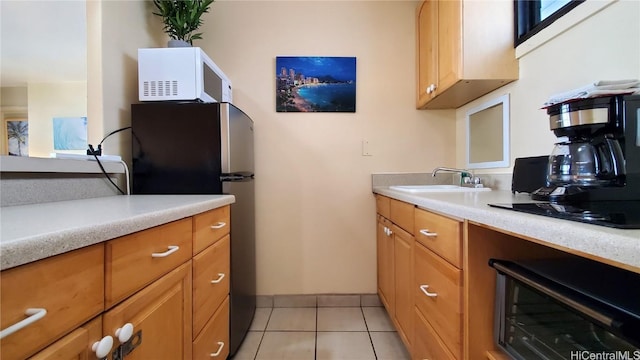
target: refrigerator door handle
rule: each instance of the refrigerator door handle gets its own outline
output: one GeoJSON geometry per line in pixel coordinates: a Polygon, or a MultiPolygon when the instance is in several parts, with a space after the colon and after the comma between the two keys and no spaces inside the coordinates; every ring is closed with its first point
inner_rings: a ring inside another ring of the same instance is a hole
{"type": "Polygon", "coordinates": [[[236,182],[243,181],[250,181],[254,179],[254,173],[250,172],[237,172],[233,173],[225,173],[221,174],[220,179],[220,181],[232,181],[236,182]]]}

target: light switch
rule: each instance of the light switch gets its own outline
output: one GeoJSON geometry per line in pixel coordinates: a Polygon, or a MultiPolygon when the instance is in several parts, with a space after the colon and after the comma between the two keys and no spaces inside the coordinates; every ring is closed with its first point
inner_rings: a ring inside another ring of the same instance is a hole
{"type": "Polygon", "coordinates": [[[368,140],[363,140],[362,143],[362,156],[372,156],[371,152],[370,151],[370,145],[368,140]]]}

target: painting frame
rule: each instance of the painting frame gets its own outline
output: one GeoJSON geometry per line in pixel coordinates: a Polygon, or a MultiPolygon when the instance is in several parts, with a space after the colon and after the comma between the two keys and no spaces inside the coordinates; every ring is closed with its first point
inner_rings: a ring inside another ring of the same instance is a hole
{"type": "Polygon", "coordinates": [[[277,56],[275,60],[276,99],[276,112],[319,112],[356,113],[356,80],[357,61],[356,57],[326,56],[277,56]]]}
{"type": "Polygon", "coordinates": [[[27,117],[16,116],[18,117],[5,117],[3,120],[3,129],[5,133],[4,143],[5,143],[4,149],[4,154],[11,156],[18,156],[29,157],[29,138],[28,127],[29,123],[27,117]]]}

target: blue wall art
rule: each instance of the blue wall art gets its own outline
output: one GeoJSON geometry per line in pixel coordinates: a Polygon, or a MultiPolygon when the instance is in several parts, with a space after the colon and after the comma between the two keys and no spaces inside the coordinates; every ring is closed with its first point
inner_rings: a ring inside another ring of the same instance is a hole
{"type": "Polygon", "coordinates": [[[292,57],[276,57],[276,112],[356,112],[356,57],[292,57]]]}
{"type": "Polygon", "coordinates": [[[61,117],[59,118],[53,118],[54,150],[86,150],[88,146],[87,137],[87,117],[61,117]]]}

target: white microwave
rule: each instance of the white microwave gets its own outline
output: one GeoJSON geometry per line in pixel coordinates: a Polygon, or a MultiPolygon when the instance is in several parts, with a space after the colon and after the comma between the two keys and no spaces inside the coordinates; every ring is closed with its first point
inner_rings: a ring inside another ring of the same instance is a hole
{"type": "Polygon", "coordinates": [[[231,82],[218,66],[209,58],[200,47],[182,47],[178,48],[150,48],[138,49],[138,69],[139,101],[199,101],[207,103],[214,102],[232,102],[232,86],[231,82]]]}

